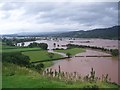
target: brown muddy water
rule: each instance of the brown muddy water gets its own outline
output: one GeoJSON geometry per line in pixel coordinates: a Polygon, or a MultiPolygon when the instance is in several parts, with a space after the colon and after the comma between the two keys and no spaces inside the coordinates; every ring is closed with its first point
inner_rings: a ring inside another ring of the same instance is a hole
{"type": "MultiPolygon", "coordinates": [[[[35,42],[40,43],[47,43],[48,45],[48,49],[62,48],[66,49],[67,48],[66,45],[69,44],[84,45],[92,46],[103,47],[109,49],[114,49],[118,48],[118,40],[114,40],[102,39],[86,39],[78,38],[74,40],[69,40],[69,38],[66,38],[62,39],[62,41],[60,40],[40,40],[28,42],[25,42],[25,46],[27,46],[31,43],[35,42]],[[56,43],[56,44],[55,48],[54,45],[52,44],[56,43]],[[59,44],[59,48],[58,46],[59,44]]],[[[19,46],[21,46],[21,43],[16,44],[19,46]]]]}
{"type": "MultiPolygon", "coordinates": [[[[69,72],[71,73],[76,72],[84,76],[90,73],[91,68],[95,68],[94,69],[96,72],[96,76],[101,77],[103,73],[105,76],[105,74],[109,74],[109,78],[110,77],[112,82],[114,82],[118,83],[118,58],[106,57],[85,57],[88,56],[93,56],[97,55],[98,56],[102,56],[107,55],[107,56],[111,55],[100,51],[89,50],[85,50],[87,51],[76,55],[77,56],[86,56],[84,57],[73,57],[69,59],[60,60],[58,61],[54,61],[54,65],[49,68],[52,68],[54,70],[58,70],[58,66],[60,65],[61,66],[61,70],[65,72],[69,72]]],[[[85,45],[92,46],[103,47],[109,49],[118,49],[118,40],[99,39],[83,39],[79,38],[74,40],[72,40],[68,38],[65,38],[61,40],[38,40],[34,42],[43,43],[47,43],[48,45],[48,49],[51,50],[56,48],[62,48],[66,49],[67,48],[66,45],[68,44],[85,45]],[[54,43],[56,43],[56,45],[54,48],[54,43]],[[59,47],[58,46],[59,44],[59,47]]],[[[33,43],[33,41],[31,42],[25,42],[25,46],[27,46],[31,43],[33,43]]],[[[19,46],[21,46],[21,43],[18,43],[19,46]]]]}
{"type": "MultiPolygon", "coordinates": [[[[61,68],[62,71],[71,73],[76,72],[81,75],[84,76],[88,74],[90,74],[91,67],[92,69],[93,67],[96,72],[96,76],[98,77],[102,77],[102,73],[104,75],[108,74],[109,76],[110,79],[111,77],[111,81],[114,82],[118,83],[118,60],[117,58],[107,57],[73,57],[69,59],[58,60],[60,61],[54,61],[54,65],[48,68],[52,68],[54,70],[58,70],[58,67],[60,64],[61,68]]],[[[86,56],[87,55],[92,55],[90,56],[94,55],[92,56],[97,55],[101,56],[104,55],[110,55],[108,54],[103,52],[91,50],[85,50],[87,51],[76,55],[77,56],[82,55],[86,56]]]]}

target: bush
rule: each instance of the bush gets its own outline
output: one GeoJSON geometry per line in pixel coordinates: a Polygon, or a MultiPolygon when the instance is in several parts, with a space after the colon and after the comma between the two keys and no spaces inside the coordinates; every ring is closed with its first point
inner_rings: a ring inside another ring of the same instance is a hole
{"type": "Polygon", "coordinates": [[[31,43],[27,46],[31,48],[35,47],[39,47],[44,50],[47,50],[48,46],[46,43],[38,43],[35,42],[31,43]]]}
{"type": "Polygon", "coordinates": [[[5,62],[14,63],[14,64],[26,66],[29,65],[29,59],[30,61],[29,57],[24,55],[20,52],[17,52],[13,53],[3,53],[2,56],[2,61],[5,62]]]}
{"type": "Polygon", "coordinates": [[[67,57],[70,58],[71,56],[71,54],[70,53],[66,53],[67,57]]]}
{"type": "Polygon", "coordinates": [[[42,70],[40,69],[44,68],[44,64],[42,63],[38,64],[35,66],[36,71],[37,70],[42,70]]]}
{"type": "Polygon", "coordinates": [[[47,50],[48,46],[46,43],[41,43],[37,45],[44,50],[47,50]]]}
{"type": "Polygon", "coordinates": [[[86,85],[88,86],[84,86],[83,89],[88,90],[99,90],[99,87],[96,85],[86,85]]]}
{"type": "Polygon", "coordinates": [[[118,56],[119,54],[119,50],[117,49],[112,49],[110,50],[112,55],[114,56],[118,56]]]}
{"type": "Polygon", "coordinates": [[[28,47],[33,48],[34,47],[38,47],[38,43],[34,42],[32,44],[31,42],[28,46],[28,47]]]}
{"type": "Polygon", "coordinates": [[[49,58],[53,58],[54,57],[54,53],[49,53],[47,54],[49,58]]]}

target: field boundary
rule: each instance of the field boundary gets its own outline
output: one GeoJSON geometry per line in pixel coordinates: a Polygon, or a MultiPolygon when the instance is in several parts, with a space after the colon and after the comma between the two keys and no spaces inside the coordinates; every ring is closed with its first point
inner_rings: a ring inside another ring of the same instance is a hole
{"type": "Polygon", "coordinates": [[[49,60],[40,60],[29,63],[32,64],[42,62],[55,61],[62,59],[67,59],[69,57],[62,57],[64,58],[60,58],[49,60]]]}

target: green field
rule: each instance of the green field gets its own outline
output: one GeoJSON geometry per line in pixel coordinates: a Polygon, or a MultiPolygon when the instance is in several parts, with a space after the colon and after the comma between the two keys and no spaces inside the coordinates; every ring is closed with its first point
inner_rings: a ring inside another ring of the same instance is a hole
{"type": "Polygon", "coordinates": [[[38,48],[18,48],[16,49],[10,49],[2,50],[2,52],[19,52],[30,51],[34,51],[39,50],[40,51],[42,49],[38,48]]]}
{"type": "MultiPolygon", "coordinates": [[[[78,88],[91,87],[96,86],[100,88],[116,88],[119,86],[112,84],[100,82],[92,83],[88,82],[84,82],[76,81],[78,82],[72,81],[59,80],[59,79],[46,76],[41,76],[43,75],[39,73],[33,69],[33,70],[29,68],[23,67],[21,67],[17,65],[11,63],[7,63],[5,61],[2,65],[2,87],[5,88],[78,88]]],[[[62,58],[62,56],[57,54],[54,54],[53,58],[51,58],[47,55],[50,53],[46,51],[48,50],[43,50],[39,48],[32,48],[22,47],[6,46],[2,46],[3,52],[23,52],[21,53],[25,55],[30,57],[30,62],[40,61],[47,60],[57,59],[62,58]]],[[[78,53],[86,51],[84,50],[86,49],[76,48],[71,48],[73,49],[61,50],[54,50],[60,52],[69,53],[73,55],[74,55],[78,53]]],[[[44,64],[44,68],[49,67],[51,64],[52,66],[52,62],[41,62],[44,64]]]]}
{"type": "Polygon", "coordinates": [[[45,49],[44,51],[34,51],[22,52],[22,54],[23,54],[30,57],[30,61],[32,62],[36,61],[49,60],[55,59],[62,58],[62,56],[58,54],[54,54],[53,58],[49,58],[48,54],[49,52],[48,53],[45,49]]]}
{"type": "Polygon", "coordinates": [[[3,54],[5,52],[18,52],[31,51],[41,50],[41,48],[34,48],[22,47],[9,46],[3,46],[2,49],[3,54]]]}
{"type": "Polygon", "coordinates": [[[85,52],[85,49],[81,48],[70,48],[72,49],[60,50],[54,50],[57,52],[61,52],[66,54],[67,53],[71,53],[69,54],[74,55],[78,53],[85,52]]]}
{"type": "Polygon", "coordinates": [[[7,63],[4,63],[3,66],[3,71],[2,86],[4,88],[83,88],[88,86],[91,87],[96,85],[97,86],[101,88],[117,88],[117,85],[110,84],[106,83],[96,82],[98,83],[81,82],[77,81],[78,82],[73,82],[65,81],[67,82],[53,78],[50,78],[43,76],[35,71],[33,71],[29,69],[24,67],[20,67],[16,65],[7,63]]]}
{"type": "MultiPolygon", "coordinates": [[[[40,61],[49,60],[56,59],[56,60],[60,58],[62,58],[62,56],[58,54],[54,54],[53,58],[50,58],[48,55],[49,52],[45,51],[47,50],[42,51],[44,50],[40,51],[31,51],[23,52],[21,53],[27,56],[29,56],[30,60],[30,62],[40,61]]],[[[54,63],[50,62],[41,62],[46,66],[44,67],[48,67],[52,65],[54,63]]]]}
{"type": "MultiPolygon", "coordinates": [[[[58,54],[54,54],[53,58],[50,58],[48,55],[48,54],[47,50],[43,50],[40,48],[35,48],[21,47],[11,46],[3,45],[2,49],[2,53],[15,52],[23,52],[21,53],[27,56],[29,56],[30,60],[30,62],[40,61],[47,60],[57,59],[62,58],[62,56],[58,54]]],[[[45,66],[46,67],[50,66],[51,64],[52,66],[52,62],[43,62],[43,63],[45,66]]]]}
{"type": "Polygon", "coordinates": [[[2,44],[2,49],[12,49],[23,48],[21,47],[13,46],[3,45],[2,44]]]}

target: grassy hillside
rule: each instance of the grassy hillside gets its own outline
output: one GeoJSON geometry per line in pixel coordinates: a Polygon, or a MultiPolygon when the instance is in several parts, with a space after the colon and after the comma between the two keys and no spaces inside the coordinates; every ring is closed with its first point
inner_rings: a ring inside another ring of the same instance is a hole
{"type": "Polygon", "coordinates": [[[102,28],[98,29],[100,28],[86,31],[73,31],[59,34],[54,35],[54,36],[61,37],[68,37],[81,38],[98,38],[111,39],[118,39],[118,32],[119,34],[118,30],[120,29],[120,26],[113,26],[115,27],[106,28],[102,28]]]}
{"type": "MultiPolygon", "coordinates": [[[[78,31],[74,30],[69,32],[60,32],[48,33],[44,34],[46,33],[42,34],[40,33],[32,34],[34,33],[29,33],[29,35],[25,34],[25,35],[22,34],[22,35],[17,34],[19,35],[14,35],[16,36],[34,36],[38,37],[36,36],[45,37],[51,37],[49,36],[53,37],[51,36],[55,37],[53,36],[58,37],[68,37],[72,38],[70,37],[77,38],[97,38],[112,39],[118,39],[118,35],[119,31],[118,31],[120,28],[120,26],[112,26],[114,27],[104,28],[98,28],[86,31],[82,30],[78,31]]],[[[5,36],[15,36],[13,35],[2,35],[5,36]]]]}
{"type": "Polygon", "coordinates": [[[79,82],[72,82],[60,80],[54,78],[50,78],[46,76],[46,77],[36,72],[24,67],[20,67],[16,65],[7,63],[3,63],[3,77],[2,82],[3,82],[2,84],[3,88],[81,88],[90,87],[88,88],[93,87],[97,87],[95,86],[102,88],[117,88],[117,86],[112,84],[97,82],[97,83],[81,82],[77,81],[79,82]]]}

